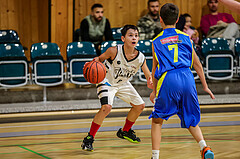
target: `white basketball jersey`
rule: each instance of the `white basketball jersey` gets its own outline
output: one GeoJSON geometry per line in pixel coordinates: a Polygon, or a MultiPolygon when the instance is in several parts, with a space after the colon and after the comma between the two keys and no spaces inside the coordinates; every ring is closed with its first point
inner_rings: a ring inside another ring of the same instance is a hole
{"type": "Polygon", "coordinates": [[[107,72],[106,77],[102,83],[106,84],[110,86],[115,86],[120,85],[126,82],[137,73],[139,69],[143,64],[145,60],[145,56],[139,51],[138,55],[135,58],[128,61],[126,57],[123,49],[123,45],[121,44],[122,45],[117,45],[117,52],[116,56],[113,61],[109,59],[104,62],[106,67],[107,72]]]}

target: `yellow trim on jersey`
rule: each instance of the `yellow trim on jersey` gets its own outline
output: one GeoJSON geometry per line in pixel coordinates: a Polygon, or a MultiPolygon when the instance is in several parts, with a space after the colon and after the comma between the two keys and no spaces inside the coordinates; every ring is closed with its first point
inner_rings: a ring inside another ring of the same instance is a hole
{"type": "Polygon", "coordinates": [[[189,35],[177,29],[175,29],[176,33],[181,34],[182,34],[189,37],[189,35]]]}
{"type": "Polygon", "coordinates": [[[164,31],[164,30],[158,34],[153,40],[153,41],[160,36],[162,36],[164,31]]]}
{"type": "Polygon", "coordinates": [[[156,92],[156,97],[158,97],[159,92],[161,88],[163,82],[167,73],[166,71],[164,74],[163,72],[163,74],[159,80],[158,79],[157,88],[157,92],[156,90],[157,94],[156,92]]]}
{"type": "Polygon", "coordinates": [[[192,46],[192,58],[191,67],[190,67],[191,69],[193,65],[194,55],[194,49],[193,51],[194,48],[192,46]]]}
{"type": "Polygon", "coordinates": [[[158,66],[156,67],[160,68],[159,62],[157,57],[156,52],[154,52],[154,56],[158,63],[158,66]]]}

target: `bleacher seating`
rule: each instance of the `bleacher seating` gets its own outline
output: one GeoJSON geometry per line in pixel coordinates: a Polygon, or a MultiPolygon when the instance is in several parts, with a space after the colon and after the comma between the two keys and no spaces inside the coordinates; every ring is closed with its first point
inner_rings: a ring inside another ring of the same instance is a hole
{"type": "Polygon", "coordinates": [[[20,44],[20,39],[16,31],[14,30],[0,30],[0,43],[2,44],[9,43],[20,44]]]}
{"type": "Polygon", "coordinates": [[[64,61],[61,55],[60,50],[57,44],[55,43],[36,43],[31,46],[31,61],[33,65],[32,77],[34,82],[38,85],[43,86],[53,86],[58,85],[63,83],[64,79],[64,61]]]}
{"type": "Polygon", "coordinates": [[[101,43],[101,55],[103,53],[110,47],[116,46],[118,44],[125,44],[121,41],[105,41],[101,43]]]}
{"type": "Polygon", "coordinates": [[[233,68],[233,52],[229,49],[229,45],[227,40],[222,38],[207,38],[202,41],[202,52],[206,59],[206,77],[210,79],[219,80],[231,79],[233,76],[234,71],[233,68]]]}
{"type": "MultiPolygon", "coordinates": [[[[96,51],[92,42],[73,42],[68,44],[67,49],[67,70],[68,76],[66,81],[64,77],[65,74],[64,69],[64,61],[57,44],[53,43],[37,43],[32,45],[31,50],[31,60],[33,69],[31,73],[32,75],[32,79],[29,78],[28,63],[27,59],[25,56],[23,48],[21,44],[10,43],[8,44],[0,44],[0,86],[5,87],[14,87],[26,85],[28,81],[32,81],[41,86],[53,86],[61,84],[65,81],[81,85],[90,84],[83,78],[83,67],[86,62],[92,60],[96,55],[96,51]]],[[[229,48],[227,40],[220,38],[208,38],[203,40],[202,45],[202,52],[206,59],[206,66],[205,71],[207,79],[219,80],[232,79],[234,74],[233,57],[233,53],[229,48]]],[[[146,61],[150,71],[152,68],[152,40],[140,40],[136,48],[146,55],[146,61]]],[[[240,77],[240,38],[237,38],[235,46],[235,53],[238,57],[238,63],[236,67],[237,72],[240,77]]],[[[123,44],[123,41],[106,41],[101,44],[101,49],[102,53],[110,47],[115,46],[118,44],[123,44]]],[[[146,81],[144,74],[140,69],[137,75],[140,81],[146,81]]],[[[192,68],[192,72],[196,75],[196,71],[192,68]]]]}
{"type": "Polygon", "coordinates": [[[83,85],[88,84],[90,83],[86,81],[83,75],[83,67],[85,63],[86,62],[91,61],[96,55],[96,51],[94,47],[94,44],[90,42],[71,42],[73,43],[69,43],[67,47],[67,52],[68,70],[68,77],[70,82],[76,84],[83,85]]]}
{"type": "Polygon", "coordinates": [[[121,34],[122,36],[121,31],[122,28],[120,27],[115,27],[117,28],[112,28],[112,31],[113,39],[119,41],[121,40],[121,34]]]}
{"type": "MultiPolygon", "coordinates": [[[[0,30],[0,44],[12,43],[15,44],[20,44],[22,45],[20,41],[20,39],[17,32],[14,30],[0,30]]],[[[28,48],[24,46],[23,47],[24,50],[28,50],[28,48]]]]}
{"type": "Polygon", "coordinates": [[[28,69],[28,62],[23,49],[22,45],[18,44],[8,43],[10,44],[0,44],[0,86],[7,87],[15,87],[22,86],[27,84],[29,78],[28,69]]]}

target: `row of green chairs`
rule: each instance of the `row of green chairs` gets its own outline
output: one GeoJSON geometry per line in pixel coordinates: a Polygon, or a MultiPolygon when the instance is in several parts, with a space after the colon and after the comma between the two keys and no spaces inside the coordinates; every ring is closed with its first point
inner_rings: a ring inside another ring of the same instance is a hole
{"type": "Polygon", "coordinates": [[[222,80],[231,79],[236,72],[236,75],[239,71],[240,62],[239,64],[240,51],[240,38],[236,39],[235,44],[235,49],[233,53],[233,51],[229,49],[229,44],[227,40],[223,38],[207,38],[202,41],[202,55],[204,56],[205,60],[205,69],[206,77],[209,79],[218,80],[222,80]]]}
{"type": "MultiPolygon", "coordinates": [[[[20,44],[9,43],[7,44],[0,44],[0,85],[7,87],[14,87],[26,85],[28,81],[32,81],[37,84],[43,86],[53,86],[61,84],[65,81],[69,81],[76,84],[90,84],[83,78],[83,67],[86,61],[91,61],[96,55],[96,51],[93,44],[90,42],[72,42],[67,45],[67,62],[64,61],[57,43],[36,43],[31,46],[31,59],[30,63],[25,56],[23,48],[20,44]],[[65,63],[67,64],[67,72],[64,71],[65,63]],[[31,64],[31,71],[29,71],[29,64],[31,64]]],[[[239,71],[240,65],[234,66],[233,63],[233,58],[232,51],[229,50],[227,41],[223,39],[205,39],[203,42],[202,49],[203,53],[206,57],[206,66],[205,70],[207,78],[220,80],[232,78],[234,70],[239,71]]],[[[151,71],[152,67],[152,40],[140,40],[136,48],[145,54],[148,66],[151,71]]],[[[123,42],[117,41],[102,42],[102,51],[104,52],[108,47],[115,46],[123,42]]],[[[240,55],[240,39],[237,39],[235,48],[238,55],[240,55]]],[[[138,76],[141,81],[146,81],[143,72],[139,70],[138,76]]]]}
{"type": "MultiPolygon", "coordinates": [[[[85,63],[92,60],[96,55],[96,51],[93,44],[90,42],[72,42],[67,45],[67,73],[64,72],[65,63],[59,49],[58,45],[55,43],[38,43],[32,44],[30,54],[30,61],[27,61],[22,46],[19,44],[14,44],[10,43],[6,44],[0,44],[0,85],[6,87],[14,87],[26,85],[28,81],[33,82],[41,86],[53,86],[61,84],[66,80],[72,83],[83,85],[86,84],[90,84],[83,78],[83,67],[85,63]],[[29,64],[31,64],[31,71],[29,71],[29,64]]],[[[102,43],[102,48],[107,49],[108,47],[115,46],[122,42],[111,41],[102,43]]],[[[141,40],[138,46],[140,50],[145,48],[141,45],[142,41],[141,40]]],[[[151,43],[148,41],[146,41],[147,46],[151,48],[151,43]]],[[[149,50],[148,55],[151,51],[149,48],[149,50]]]]}

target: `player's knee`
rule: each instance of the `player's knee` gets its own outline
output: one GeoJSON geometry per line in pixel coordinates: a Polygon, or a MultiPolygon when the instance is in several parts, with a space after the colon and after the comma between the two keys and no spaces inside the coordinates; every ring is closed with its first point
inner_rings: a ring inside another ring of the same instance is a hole
{"type": "Polygon", "coordinates": [[[103,105],[102,108],[102,112],[103,110],[104,114],[108,115],[110,112],[112,108],[112,106],[110,105],[103,105]]]}
{"type": "Polygon", "coordinates": [[[162,125],[163,121],[163,119],[159,118],[152,118],[152,123],[155,124],[162,125]]]}
{"type": "Polygon", "coordinates": [[[143,111],[143,110],[145,107],[145,102],[144,104],[138,105],[135,107],[138,111],[143,111]]]}

